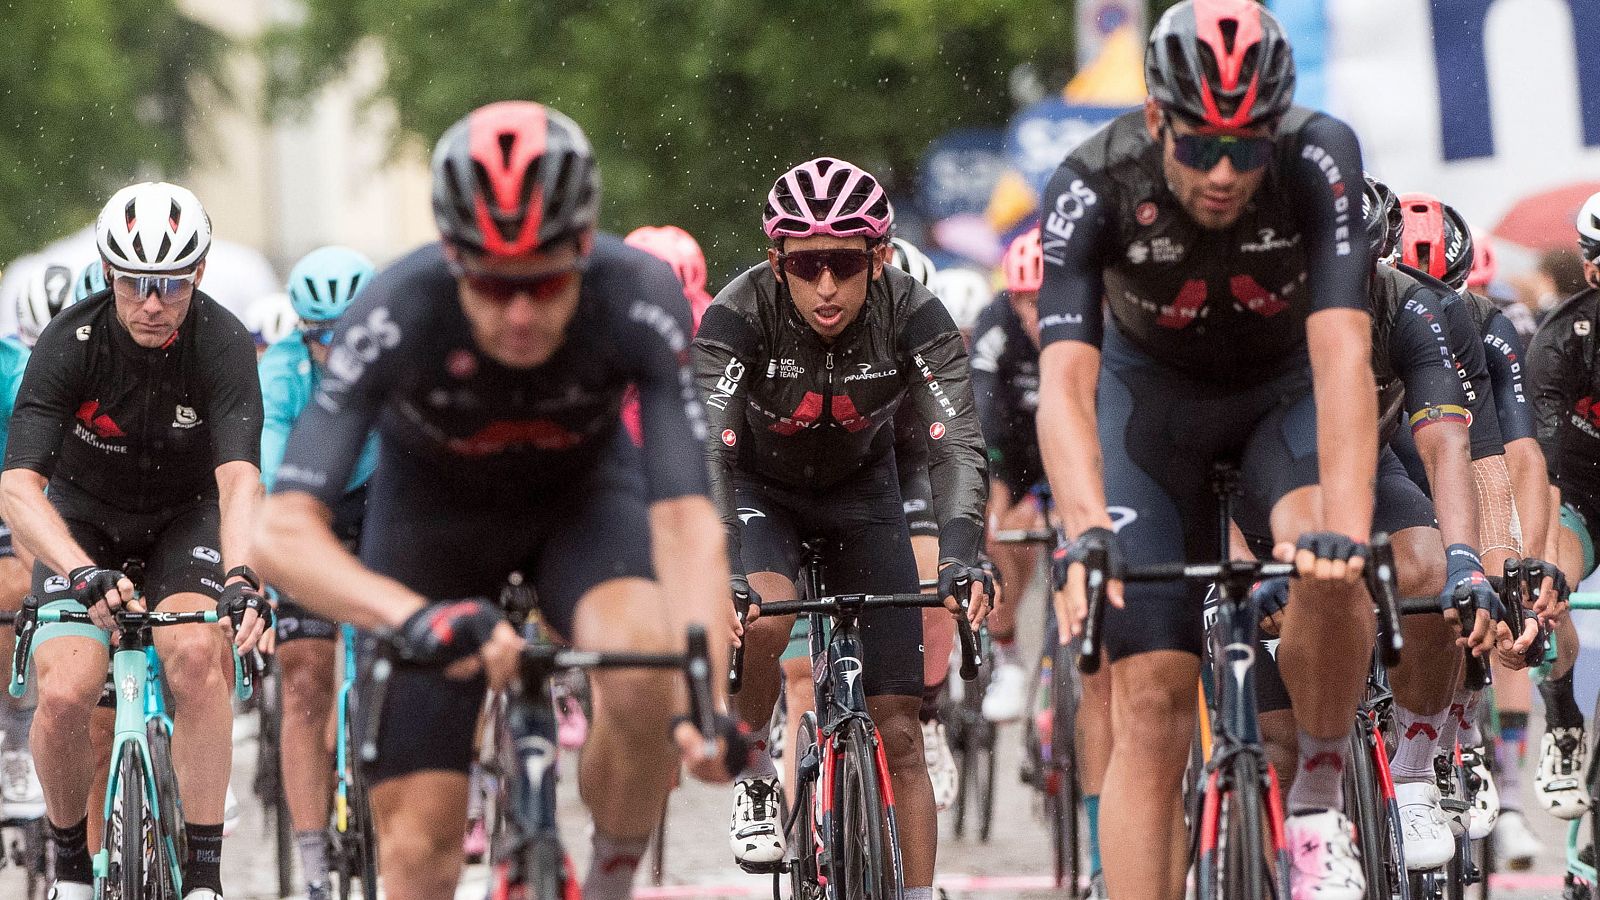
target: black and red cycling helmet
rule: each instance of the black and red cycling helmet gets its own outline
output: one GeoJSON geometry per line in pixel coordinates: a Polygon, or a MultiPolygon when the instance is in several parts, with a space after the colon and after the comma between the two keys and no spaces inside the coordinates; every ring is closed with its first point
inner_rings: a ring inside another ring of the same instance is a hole
{"type": "Polygon", "coordinates": [[[1471,269],[1474,254],[1471,230],[1458,212],[1430,194],[1415,192],[1401,195],[1399,200],[1404,222],[1403,234],[1400,242],[1403,262],[1440,280],[1453,289],[1460,290],[1465,284],[1471,269]]]}
{"type": "Polygon", "coordinates": [[[1291,107],[1296,78],[1292,51],[1281,24],[1255,0],[1184,0],[1163,14],[1150,35],[1145,60],[1148,93],[1165,108],[1205,127],[1244,128],[1274,121],[1291,107]]]}
{"type": "Polygon", "coordinates": [[[599,202],[599,174],[591,146],[581,127],[560,112],[538,103],[523,101],[500,101],[476,109],[447,130],[436,145],[433,156],[433,208],[438,228],[446,241],[467,250],[493,257],[523,257],[552,243],[582,234],[596,226],[599,202]]]}
{"type": "Polygon", "coordinates": [[[1403,229],[1403,218],[1398,199],[1387,185],[1368,174],[1364,176],[1363,205],[1363,216],[1371,255],[1376,262],[1386,259],[1394,252],[1403,229]]]}

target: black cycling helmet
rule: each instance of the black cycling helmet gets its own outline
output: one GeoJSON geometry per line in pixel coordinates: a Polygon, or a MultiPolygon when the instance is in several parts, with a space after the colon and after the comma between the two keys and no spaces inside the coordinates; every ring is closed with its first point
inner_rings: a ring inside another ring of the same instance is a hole
{"type": "Polygon", "coordinates": [[[493,257],[519,257],[593,229],[599,209],[599,175],[591,145],[581,128],[568,117],[544,105],[526,101],[502,101],[480,107],[453,125],[440,139],[433,153],[433,208],[438,228],[446,241],[469,251],[493,257]]]}
{"type": "Polygon", "coordinates": [[[1198,124],[1221,128],[1244,128],[1274,121],[1291,107],[1296,78],[1292,50],[1280,23],[1263,6],[1253,0],[1184,0],[1171,8],[1159,19],[1148,40],[1145,64],[1148,93],[1164,107],[1198,124]]]}
{"type": "Polygon", "coordinates": [[[1362,208],[1370,252],[1375,262],[1385,259],[1393,253],[1402,229],[1402,216],[1396,196],[1386,185],[1367,174],[1363,191],[1362,208]]]}

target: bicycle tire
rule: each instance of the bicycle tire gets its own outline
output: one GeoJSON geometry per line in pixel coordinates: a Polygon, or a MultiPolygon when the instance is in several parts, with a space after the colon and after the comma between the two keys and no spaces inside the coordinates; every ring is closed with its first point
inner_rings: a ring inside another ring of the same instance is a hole
{"type": "Polygon", "coordinates": [[[1272,895],[1272,874],[1267,870],[1265,848],[1267,836],[1260,771],[1257,759],[1247,754],[1240,754],[1232,762],[1226,799],[1227,821],[1221,833],[1226,835],[1225,876],[1226,895],[1237,900],[1269,900],[1272,895]]]}
{"type": "Polygon", "coordinates": [[[26,896],[30,900],[45,900],[52,880],[43,824],[45,820],[42,816],[19,827],[21,839],[17,847],[16,862],[24,868],[26,896]]]}
{"type": "MultiPolygon", "coordinates": [[[[797,766],[797,783],[786,829],[786,843],[789,862],[791,893],[792,900],[823,900],[826,891],[820,876],[816,843],[817,825],[815,818],[817,779],[815,775],[805,777],[797,766]]],[[[817,724],[814,712],[806,712],[802,716],[793,753],[803,754],[811,748],[816,748],[817,736],[817,724]]]]}
{"type": "Polygon", "coordinates": [[[659,887],[664,883],[665,861],[665,848],[667,829],[667,814],[671,795],[663,804],[662,811],[650,840],[650,880],[653,885],[659,887]]]}
{"type": "Polygon", "coordinates": [[[990,843],[993,821],[998,757],[995,746],[998,731],[993,724],[984,720],[977,746],[977,751],[982,762],[982,767],[976,766],[983,774],[978,786],[979,839],[982,844],[990,843]]]}
{"type": "Polygon", "coordinates": [[[570,863],[556,836],[542,836],[530,839],[523,851],[522,873],[525,893],[521,895],[529,900],[581,900],[581,888],[571,870],[570,863]]]}
{"type": "Polygon", "coordinates": [[[358,770],[353,773],[351,781],[351,819],[356,825],[358,859],[356,868],[360,870],[361,895],[364,900],[378,900],[379,895],[378,866],[378,850],[375,826],[364,778],[358,770]]]}
{"type": "Polygon", "coordinates": [[[106,833],[108,840],[119,839],[117,868],[114,877],[118,892],[118,900],[142,900],[151,894],[145,840],[151,829],[147,828],[148,813],[145,802],[145,775],[143,758],[137,753],[132,751],[123,753],[119,764],[118,783],[118,803],[121,821],[119,833],[114,836],[109,828],[106,833]]]}
{"type": "Polygon", "coordinates": [[[833,850],[838,862],[830,882],[837,878],[839,900],[899,900],[902,886],[886,838],[888,810],[883,802],[885,786],[880,783],[876,763],[876,735],[868,724],[858,719],[847,722],[836,738],[839,747],[834,806],[837,813],[833,850]]]}
{"type": "Polygon", "coordinates": [[[1380,789],[1374,767],[1373,748],[1365,737],[1371,725],[1359,718],[1350,738],[1350,767],[1345,779],[1346,808],[1353,810],[1362,866],[1366,882],[1366,897],[1370,900],[1392,900],[1394,892],[1386,861],[1388,840],[1385,823],[1379,800],[1380,789]],[[1379,852],[1373,852],[1379,848],[1386,848],[1379,852]]]}
{"type": "Polygon", "coordinates": [[[1069,648],[1058,645],[1053,650],[1052,679],[1051,766],[1055,792],[1058,796],[1057,814],[1053,820],[1055,831],[1054,855],[1056,888],[1067,887],[1074,895],[1081,889],[1079,812],[1081,805],[1081,788],[1077,779],[1075,729],[1078,705],[1077,687],[1074,675],[1076,668],[1069,648]]]}
{"type": "Polygon", "coordinates": [[[180,796],[171,757],[171,736],[159,720],[146,721],[146,738],[150,753],[149,761],[156,786],[158,819],[162,855],[167,858],[160,874],[165,882],[174,880],[168,872],[187,858],[185,829],[180,796]]]}
{"type": "Polygon", "coordinates": [[[970,813],[975,813],[977,754],[971,723],[963,721],[964,711],[957,707],[952,709],[952,715],[948,722],[952,754],[955,760],[958,776],[957,793],[951,808],[953,833],[958,840],[965,838],[970,813]]]}

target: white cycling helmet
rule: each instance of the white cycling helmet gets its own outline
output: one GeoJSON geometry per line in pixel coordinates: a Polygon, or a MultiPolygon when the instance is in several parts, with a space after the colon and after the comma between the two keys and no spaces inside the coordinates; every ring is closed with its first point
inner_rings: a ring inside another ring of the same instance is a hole
{"type": "Polygon", "coordinates": [[[903,238],[896,237],[891,239],[893,254],[890,264],[909,274],[925,286],[931,286],[931,280],[938,270],[928,257],[914,245],[903,238]]]}
{"type": "Polygon", "coordinates": [[[1585,202],[1577,215],[1576,224],[1580,249],[1585,260],[1592,262],[1600,262],[1600,193],[1596,193],[1585,202]]]}
{"type": "Polygon", "coordinates": [[[271,345],[292,333],[299,327],[300,319],[287,293],[275,293],[261,296],[249,307],[245,319],[246,326],[259,346],[271,345]]]}
{"type": "Polygon", "coordinates": [[[929,286],[944,304],[958,328],[964,332],[971,330],[980,312],[992,302],[994,296],[988,278],[982,273],[969,268],[955,267],[936,271],[929,286]]]}
{"type": "Polygon", "coordinates": [[[134,273],[160,273],[185,271],[194,268],[206,255],[211,243],[212,229],[208,215],[193,193],[182,187],[162,182],[145,182],[120,189],[108,202],[101,212],[96,224],[96,240],[100,254],[114,269],[134,273]]]}
{"type": "Polygon", "coordinates": [[[74,302],[74,274],[71,268],[61,265],[49,264],[41,268],[31,276],[18,297],[18,335],[24,346],[33,347],[46,324],[66,306],[74,302]]]}

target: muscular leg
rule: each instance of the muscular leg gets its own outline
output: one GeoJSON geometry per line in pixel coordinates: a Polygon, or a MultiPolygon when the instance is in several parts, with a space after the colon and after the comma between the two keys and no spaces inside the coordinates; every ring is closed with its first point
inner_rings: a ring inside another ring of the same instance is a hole
{"type": "MultiPolygon", "coordinates": [[[[221,825],[232,760],[232,711],[230,697],[233,678],[231,648],[220,627],[195,625],[154,630],[154,640],[163,668],[163,681],[172,694],[174,727],[172,746],[173,760],[186,820],[195,825],[221,825]]],[[[216,608],[216,600],[197,593],[178,593],[159,602],[162,612],[208,611],[216,608]]]]}
{"type": "MultiPolygon", "coordinates": [[[[989,540],[988,551],[1008,588],[1005,602],[997,605],[989,620],[990,632],[1006,656],[1001,663],[1020,663],[1014,643],[1019,608],[1038,566],[1039,555],[1037,546],[1026,544],[1002,544],[989,540]]],[[[990,509],[991,530],[1026,530],[1044,527],[1044,519],[1036,503],[1028,495],[1015,503],[1009,502],[1009,490],[996,481],[991,492],[990,509]]]]}
{"type": "MultiPolygon", "coordinates": [[[[1407,616],[1401,621],[1406,650],[1399,664],[1389,671],[1396,699],[1404,708],[1425,716],[1432,716],[1446,709],[1453,696],[1461,652],[1454,642],[1460,632],[1440,616],[1407,616]]],[[[1396,557],[1397,587],[1402,597],[1436,596],[1443,590],[1445,577],[1443,549],[1439,532],[1431,528],[1407,528],[1390,536],[1396,557]]]]}
{"type": "Polygon", "coordinates": [[[327,823],[333,753],[325,739],[328,720],[332,710],[334,685],[334,641],[318,639],[300,639],[280,644],[277,651],[283,678],[283,723],[281,741],[284,785],[294,830],[300,832],[321,830],[327,823]]]}
{"type": "Polygon", "coordinates": [[[453,900],[464,859],[461,836],[466,824],[467,775],[462,771],[422,770],[380,782],[371,788],[370,796],[376,829],[385,896],[393,900],[453,900]]]}
{"type": "Polygon", "coordinates": [[[1111,675],[1103,661],[1101,670],[1092,675],[1080,674],[1081,696],[1075,727],[1075,742],[1079,779],[1089,821],[1089,845],[1091,872],[1104,868],[1099,838],[1099,809],[1105,775],[1112,753],[1111,675]]]}
{"type": "MultiPolygon", "coordinates": [[[[743,680],[740,692],[732,698],[737,713],[765,747],[765,738],[761,736],[769,721],[778,696],[779,684],[779,658],[786,645],[795,616],[768,617],[763,616],[746,627],[744,638],[743,680]]],[[[751,586],[764,600],[781,601],[797,599],[795,584],[787,577],[771,572],[756,572],[748,576],[751,586]]]]}
{"type": "Polygon", "coordinates": [[[96,760],[83,750],[90,745],[91,716],[103,688],[109,659],[105,646],[88,637],[62,636],[34,644],[34,679],[39,695],[39,707],[31,737],[31,745],[44,792],[49,819],[58,826],[64,827],[75,824],[85,816],[96,760]]]}
{"type": "MultiPolygon", "coordinates": [[[[936,608],[923,609],[924,685],[930,688],[942,685],[949,677],[950,657],[954,642],[955,628],[954,622],[947,611],[936,608]]],[[[916,559],[919,580],[925,582],[937,579],[938,538],[931,535],[912,535],[911,544],[916,559]]]]}
{"type": "Polygon", "coordinates": [[[1181,651],[1162,650],[1138,654],[1111,664],[1113,750],[1101,793],[1103,808],[1118,812],[1103,818],[1101,828],[1106,880],[1111,897],[1182,898],[1187,842],[1169,839],[1164,850],[1151,835],[1173,835],[1183,824],[1182,781],[1189,754],[1188,740],[1174,740],[1173,735],[1190,735],[1195,727],[1196,682],[1199,671],[1199,658],[1181,651]]]}
{"type": "Polygon", "coordinates": [[[797,763],[802,751],[798,745],[800,721],[804,713],[814,708],[814,701],[811,659],[803,658],[784,660],[781,664],[785,681],[786,709],[784,767],[785,783],[792,803],[795,792],[797,763]]]}
{"type": "Polygon", "coordinates": [[[86,809],[89,847],[93,849],[101,846],[103,826],[105,797],[108,786],[115,718],[114,710],[96,706],[91,714],[89,734],[94,761],[94,774],[86,809]]]}
{"type": "Polygon", "coordinates": [[[890,773],[901,839],[905,883],[908,888],[931,886],[936,862],[937,819],[931,783],[925,763],[918,715],[920,697],[884,695],[868,698],[868,708],[882,739],[890,773]]]}

